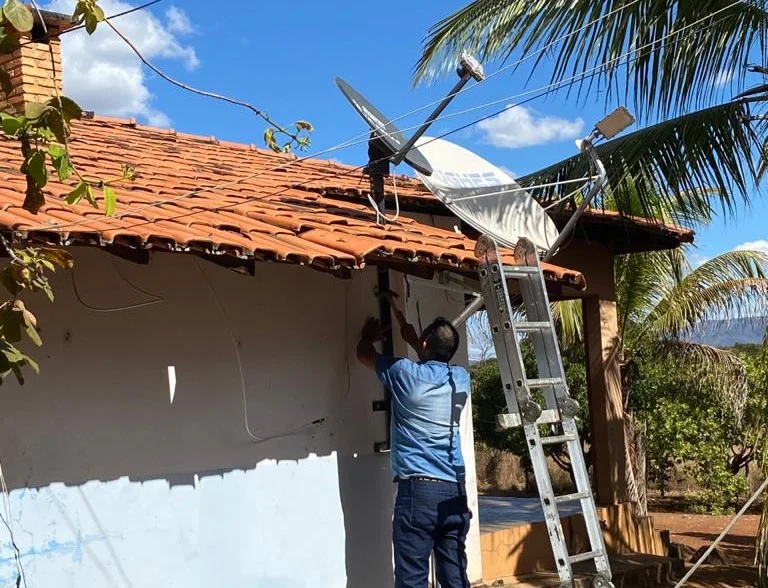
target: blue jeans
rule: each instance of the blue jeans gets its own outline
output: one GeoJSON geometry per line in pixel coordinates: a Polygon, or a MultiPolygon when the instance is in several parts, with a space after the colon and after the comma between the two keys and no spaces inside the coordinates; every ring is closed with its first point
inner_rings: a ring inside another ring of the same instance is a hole
{"type": "Polygon", "coordinates": [[[472,516],[467,503],[466,491],[463,484],[438,481],[413,479],[399,482],[393,520],[393,538],[395,569],[395,588],[428,588],[430,554],[434,552],[437,577],[441,588],[470,588],[466,571],[467,563],[465,543],[472,516]]]}

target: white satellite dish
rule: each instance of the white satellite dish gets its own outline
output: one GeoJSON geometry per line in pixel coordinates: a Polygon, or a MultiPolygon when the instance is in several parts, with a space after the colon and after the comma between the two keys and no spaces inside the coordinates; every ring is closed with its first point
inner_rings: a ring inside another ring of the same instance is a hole
{"type": "Polygon", "coordinates": [[[432,169],[430,177],[416,171],[423,184],[458,217],[482,233],[489,234],[500,244],[515,248],[519,238],[525,237],[543,251],[548,251],[560,235],[557,228],[544,209],[509,175],[471,151],[445,140],[422,137],[416,144],[420,153],[428,162],[432,169]]]}

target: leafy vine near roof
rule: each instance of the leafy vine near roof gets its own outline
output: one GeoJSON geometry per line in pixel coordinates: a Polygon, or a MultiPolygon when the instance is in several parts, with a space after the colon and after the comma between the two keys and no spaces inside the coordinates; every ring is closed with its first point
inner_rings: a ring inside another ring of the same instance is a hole
{"type": "MultiPolygon", "coordinates": [[[[83,112],[77,102],[56,92],[55,96],[44,103],[27,103],[24,112],[0,112],[0,122],[4,135],[18,140],[23,162],[20,170],[27,180],[23,208],[34,214],[38,213],[47,200],[44,190],[51,176],[72,187],[65,198],[68,204],[77,204],[84,200],[98,210],[101,199],[105,215],[112,216],[116,209],[115,184],[132,181],[136,177],[132,166],[123,165],[121,175],[110,178],[85,177],[72,159],[69,147],[72,120],[82,119],[83,112]]],[[[20,299],[24,294],[42,292],[53,302],[54,296],[48,276],[58,268],[72,269],[73,257],[62,248],[24,246],[14,247],[1,232],[0,242],[7,252],[10,262],[0,272],[0,282],[11,298],[0,304],[0,384],[12,373],[20,384],[24,383],[23,369],[29,367],[38,373],[39,367],[32,357],[19,348],[25,338],[38,346],[42,345],[35,316],[20,299]]],[[[30,40],[36,13],[46,36],[49,32],[34,0],[31,7],[18,0],[4,0],[0,9],[0,54],[12,53],[30,40]]],[[[270,125],[264,135],[265,146],[276,152],[290,152],[294,146],[301,150],[309,148],[312,125],[303,120],[286,127],[275,123],[266,115],[259,114],[270,125]]],[[[97,0],[78,0],[72,19],[92,36],[100,23],[105,22],[114,29],[97,0]]],[[[0,92],[7,97],[14,91],[14,83],[9,71],[0,66],[0,92]]]]}

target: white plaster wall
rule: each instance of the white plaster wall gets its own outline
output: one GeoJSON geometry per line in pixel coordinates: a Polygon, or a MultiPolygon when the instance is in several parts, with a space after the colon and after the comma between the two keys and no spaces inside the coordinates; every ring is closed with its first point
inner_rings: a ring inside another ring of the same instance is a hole
{"type": "MultiPolygon", "coordinates": [[[[148,266],[136,265],[94,249],[80,249],[74,273],[82,302],[75,297],[68,272],[56,279],[57,302],[30,301],[38,316],[45,347],[36,352],[43,370],[22,388],[9,380],[3,387],[0,414],[0,457],[11,492],[11,517],[29,586],[184,587],[391,587],[391,519],[393,492],[387,455],[373,454],[373,442],[385,439],[385,415],[371,411],[371,402],[382,395],[374,376],[355,362],[354,350],[365,316],[376,314],[375,271],[358,272],[348,281],[296,266],[256,264],[256,276],[240,275],[186,255],[156,254],[148,266]],[[241,381],[229,327],[241,356],[251,430],[258,436],[286,435],[258,443],[244,431],[241,381]],[[108,309],[153,300],[123,279],[163,298],[160,303],[130,310],[97,312],[82,305],[108,309]],[[175,366],[177,381],[174,400],[170,401],[167,366],[175,366]],[[228,317],[223,316],[200,268],[212,281],[228,317]],[[315,427],[304,425],[321,417],[327,419],[315,427]]],[[[0,585],[13,584],[16,572],[6,529],[0,529],[0,585]]],[[[474,472],[471,450],[466,456],[469,471],[474,472]]]]}

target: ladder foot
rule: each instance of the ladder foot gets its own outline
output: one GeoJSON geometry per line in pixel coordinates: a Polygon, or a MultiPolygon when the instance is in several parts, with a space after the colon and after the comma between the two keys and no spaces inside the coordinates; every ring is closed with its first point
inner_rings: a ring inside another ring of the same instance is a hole
{"type": "Polygon", "coordinates": [[[592,588],[615,588],[613,583],[602,576],[595,576],[592,581],[592,588]]]}

